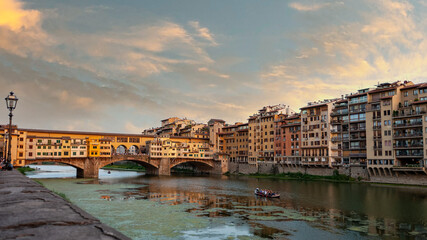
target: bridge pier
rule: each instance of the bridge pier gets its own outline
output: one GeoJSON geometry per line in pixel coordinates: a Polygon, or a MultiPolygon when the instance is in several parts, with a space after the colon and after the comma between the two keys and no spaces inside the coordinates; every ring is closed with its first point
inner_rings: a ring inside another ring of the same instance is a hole
{"type": "Polygon", "coordinates": [[[171,175],[170,166],[170,159],[166,158],[162,158],[160,161],[160,162],[157,175],[169,176],[171,175]]]}
{"type": "MultiPolygon", "coordinates": [[[[94,161],[88,158],[87,157],[84,161],[84,168],[82,169],[77,168],[77,178],[98,178],[99,171],[98,164],[95,164],[99,161],[94,161]]],[[[98,158],[97,160],[99,160],[98,158]]]]}

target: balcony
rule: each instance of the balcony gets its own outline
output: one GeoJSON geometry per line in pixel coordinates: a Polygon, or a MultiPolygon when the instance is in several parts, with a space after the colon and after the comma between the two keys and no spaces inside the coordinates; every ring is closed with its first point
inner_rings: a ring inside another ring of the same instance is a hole
{"type": "Polygon", "coordinates": [[[340,120],[331,120],[331,124],[338,125],[342,123],[340,120]]]}
{"type": "Polygon", "coordinates": [[[381,109],[379,105],[374,105],[368,104],[365,111],[367,112],[378,111],[381,109]]]}
{"type": "Polygon", "coordinates": [[[412,158],[416,157],[417,158],[422,158],[424,155],[422,150],[396,150],[395,153],[396,157],[399,158],[412,158]]]}
{"type": "Polygon", "coordinates": [[[366,109],[354,109],[349,111],[351,113],[361,113],[366,111],[366,109]]]}
{"type": "Polygon", "coordinates": [[[366,131],[366,128],[362,127],[358,128],[350,128],[350,131],[366,131]]]}
{"type": "Polygon", "coordinates": [[[423,149],[423,144],[421,143],[417,143],[415,144],[393,144],[393,147],[396,149],[406,149],[408,148],[423,149]]]}
{"type": "Polygon", "coordinates": [[[411,122],[402,123],[398,124],[394,124],[393,127],[396,128],[400,128],[415,127],[422,127],[422,119],[421,121],[411,122]]]}
{"type": "Polygon", "coordinates": [[[364,153],[360,152],[361,153],[350,153],[349,156],[353,158],[366,158],[367,154],[368,153],[364,153]]]}
{"type": "Polygon", "coordinates": [[[346,111],[336,111],[331,113],[331,116],[335,116],[346,115],[348,114],[348,110],[344,110],[346,111]]]}
{"type": "Polygon", "coordinates": [[[416,116],[421,116],[427,112],[423,111],[412,111],[410,112],[404,112],[403,114],[399,112],[394,112],[393,115],[393,119],[402,118],[406,118],[416,116]]]}
{"type": "Polygon", "coordinates": [[[393,135],[394,139],[411,138],[421,138],[423,137],[423,133],[421,132],[417,132],[415,133],[397,133],[393,135]]]}
{"type": "MultiPolygon", "coordinates": [[[[353,146],[352,148],[351,146],[349,150],[351,151],[356,150],[366,150],[366,146],[361,146],[357,147],[353,146]]],[[[375,150],[375,147],[374,148],[375,150]]]]}

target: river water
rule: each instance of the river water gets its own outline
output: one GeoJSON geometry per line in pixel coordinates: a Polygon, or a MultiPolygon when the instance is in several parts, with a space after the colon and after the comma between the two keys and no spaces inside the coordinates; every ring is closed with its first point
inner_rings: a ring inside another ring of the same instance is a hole
{"type": "Polygon", "coordinates": [[[36,178],[48,188],[65,194],[75,204],[110,226],[120,231],[133,239],[321,239],[427,239],[427,188],[393,186],[369,184],[358,184],[306,181],[259,179],[247,177],[173,175],[168,177],[146,176],[142,173],[126,171],[108,171],[100,170],[99,180],[75,179],[75,168],[63,166],[35,165],[39,170],[29,173],[29,177],[36,178]],[[256,187],[272,189],[281,193],[281,199],[267,199],[254,196],[253,191],[256,187]]]}

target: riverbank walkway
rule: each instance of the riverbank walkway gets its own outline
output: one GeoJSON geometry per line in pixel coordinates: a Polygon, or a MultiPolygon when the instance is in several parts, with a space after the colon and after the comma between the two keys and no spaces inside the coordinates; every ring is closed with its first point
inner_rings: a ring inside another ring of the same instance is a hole
{"type": "Polygon", "coordinates": [[[103,224],[97,219],[81,209],[65,200],[39,184],[15,170],[11,171],[0,171],[0,239],[100,239],[104,240],[115,239],[130,239],[114,229],[103,224]]]}

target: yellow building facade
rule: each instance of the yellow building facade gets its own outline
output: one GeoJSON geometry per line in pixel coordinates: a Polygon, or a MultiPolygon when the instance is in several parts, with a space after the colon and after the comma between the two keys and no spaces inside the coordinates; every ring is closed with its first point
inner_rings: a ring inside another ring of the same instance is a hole
{"type": "MultiPolygon", "coordinates": [[[[47,130],[29,129],[21,129],[13,126],[12,132],[11,151],[12,164],[15,166],[25,166],[25,159],[40,159],[69,158],[96,157],[109,157],[116,152],[117,148],[124,148],[128,152],[129,149],[137,149],[137,153],[146,153],[146,142],[154,139],[156,137],[139,134],[104,133],[94,132],[70,131],[47,130]]],[[[208,144],[209,139],[199,139],[184,137],[170,137],[174,142],[185,143],[189,143],[190,145],[199,144],[199,145],[208,144]]],[[[2,156],[6,158],[7,142],[8,138],[4,137],[8,132],[8,126],[2,125],[0,128],[0,148],[2,156]]]]}

